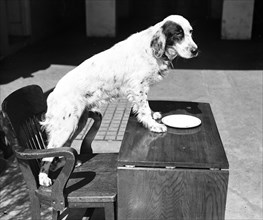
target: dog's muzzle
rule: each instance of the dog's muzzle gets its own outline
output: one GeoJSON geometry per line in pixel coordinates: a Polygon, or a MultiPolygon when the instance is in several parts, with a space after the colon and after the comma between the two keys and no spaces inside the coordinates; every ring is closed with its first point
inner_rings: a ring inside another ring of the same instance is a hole
{"type": "Polygon", "coordinates": [[[199,51],[197,47],[193,47],[193,49],[192,47],[190,51],[192,55],[192,57],[196,57],[197,56],[199,51]]]}

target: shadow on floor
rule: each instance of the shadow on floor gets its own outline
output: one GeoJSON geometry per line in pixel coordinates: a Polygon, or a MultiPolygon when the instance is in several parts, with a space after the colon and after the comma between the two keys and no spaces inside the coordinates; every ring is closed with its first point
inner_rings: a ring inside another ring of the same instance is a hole
{"type": "MultiPolygon", "coordinates": [[[[31,219],[30,204],[29,198],[26,185],[23,178],[22,174],[17,164],[16,159],[12,155],[7,161],[8,165],[8,169],[1,174],[0,180],[1,190],[0,199],[1,203],[0,210],[0,219],[9,220],[16,219],[20,219],[27,220],[31,219]]],[[[44,219],[48,219],[51,213],[51,209],[46,206],[42,206],[42,215],[44,219]]]]}
{"type": "MultiPolygon", "coordinates": [[[[1,188],[0,199],[1,203],[0,210],[0,219],[7,220],[31,220],[30,202],[25,181],[24,180],[21,172],[14,156],[13,156],[6,160],[8,169],[1,173],[0,178],[0,184],[1,188]]],[[[93,209],[88,209],[86,213],[86,209],[67,209],[63,212],[61,216],[62,220],[71,220],[82,219],[83,215],[92,216],[92,218],[85,218],[92,220],[104,220],[104,210],[98,207],[93,213],[93,209]]],[[[51,219],[52,208],[42,203],[41,208],[41,219],[51,219]]]]}

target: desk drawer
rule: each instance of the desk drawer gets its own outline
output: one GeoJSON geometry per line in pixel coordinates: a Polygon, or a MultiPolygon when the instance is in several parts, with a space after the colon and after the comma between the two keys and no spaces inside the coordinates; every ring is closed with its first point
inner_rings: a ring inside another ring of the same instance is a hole
{"type": "Polygon", "coordinates": [[[226,170],[192,169],[176,169],[154,168],[135,168],[119,167],[118,172],[118,219],[124,220],[126,219],[155,220],[174,220],[178,219],[183,220],[195,219],[204,220],[222,220],[224,218],[229,172],[226,170]]]}

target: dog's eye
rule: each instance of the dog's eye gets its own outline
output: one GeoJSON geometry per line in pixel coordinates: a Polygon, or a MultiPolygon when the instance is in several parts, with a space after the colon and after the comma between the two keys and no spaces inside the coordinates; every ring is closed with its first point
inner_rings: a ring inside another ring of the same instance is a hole
{"type": "Polygon", "coordinates": [[[179,39],[183,38],[184,34],[185,33],[181,30],[180,30],[173,36],[174,37],[172,38],[179,39]]]}
{"type": "Polygon", "coordinates": [[[190,30],[189,33],[192,34],[193,32],[193,30],[190,30]]]}
{"type": "Polygon", "coordinates": [[[178,35],[182,35],[183,34],[183,30],[181,29],[180,29],[175,33],[178,35]]]}

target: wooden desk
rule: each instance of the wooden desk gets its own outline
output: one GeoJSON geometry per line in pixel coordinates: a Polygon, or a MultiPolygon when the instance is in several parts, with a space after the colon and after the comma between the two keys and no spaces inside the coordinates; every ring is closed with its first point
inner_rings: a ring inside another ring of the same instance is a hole
{"type": "Polygon", "coordinates": [[[142,126],[131,113],[120,151],[118,161],[118,219],[123,220],[127,219],[154,220],[168,219],[177,220],[189,220],[193,219],[206,220],[220,220],[224,219],[225,208],[229,174],[228,170],[229,166],[228,162],[216,125],[209,103],[178,102],[168,101],[151,101],[150,104],[152,110],[161,112],[165,115],[178,113],[193,115],[201,119],[202,123],[199,127],[188,129],[180,129],[168,128],[167,134],[159,134],[151,132],[142,126]]]}

